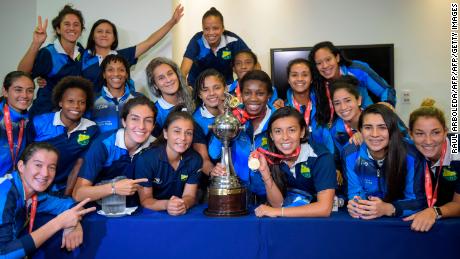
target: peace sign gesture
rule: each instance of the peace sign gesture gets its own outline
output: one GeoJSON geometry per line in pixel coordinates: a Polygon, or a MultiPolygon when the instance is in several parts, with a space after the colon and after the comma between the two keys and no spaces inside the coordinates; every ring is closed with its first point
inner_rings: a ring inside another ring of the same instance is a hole
{"type": "Polygon", "coordinates": [[[48,23],[48,18],[47,20],[46,18],[44,23],[42,23],[42,17],[40,16],[38,16],[38,21],[37,25],[34,30],[33,35],[33,42],[37,43],[41,45],[45,41],[47,37],[47,33],[46,31],[48,23]]]}
{"type": "Polygon", "coordinates": [[[57,218],[60,224],[62,230],[63,229],[75,227],[84,215],[95,210],[97,208],[93,207],[85,209],[84,206],[91,200],[88,198],[85,199],[72,208],[65,211],[57,216],[57,218]]]}

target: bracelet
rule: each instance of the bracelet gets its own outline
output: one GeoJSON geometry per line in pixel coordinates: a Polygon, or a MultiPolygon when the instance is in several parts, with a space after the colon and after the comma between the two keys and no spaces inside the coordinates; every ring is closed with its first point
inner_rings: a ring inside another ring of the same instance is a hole
{"type": "Polygon", "coordinates": [[[116,194],[115,185],[115,181],[112,181],[111,183],[112,195],[115,195],[116,194]]]}
{"type": "Polygon", "coordinates": [[[281,217],[284,217],[284,207],[281,207],[281,217]]]}

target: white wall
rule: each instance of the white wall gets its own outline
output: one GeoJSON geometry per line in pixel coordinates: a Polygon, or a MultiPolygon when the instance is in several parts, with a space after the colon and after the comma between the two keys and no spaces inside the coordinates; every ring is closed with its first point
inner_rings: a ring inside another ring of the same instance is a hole
{"type": "Polygon", "coordinates": [[[423,98],[429,96],[434,97],[440,107],[447,111],[450,101],[449,93],[450,63],[450,3],[457,1],[439,0],[346,0],[242,0],[222,1],[200,0],[182,0],[186,15],[174,33],[173,44],[173,56],[176,61],[180,62],[188,42],[195,32],[201,30],[201,18],[205,11],[214,6],[223,13],[226,29],[235,32],[242,37],[258,56],[262,67],[266,72],[270,73],[270,48],[311,46],[320,41],[329,40],[339,45],[395,43],[395,84],[398,94],[398,99],[401,100],[401,89],[411,90],[411,104],[397,104],[397,110],[403,120],[407,120],[410,111],[418,107],[423,98]]]}

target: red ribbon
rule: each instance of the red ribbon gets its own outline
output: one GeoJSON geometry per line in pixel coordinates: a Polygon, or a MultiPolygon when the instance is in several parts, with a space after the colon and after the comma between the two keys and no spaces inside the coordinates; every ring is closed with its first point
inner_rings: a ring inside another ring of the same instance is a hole
{"type": "MultiPolygon", "coordinates": [[[[29,233],[31,233],[32,232],[36,214],[37,206],[38,203],[37,194],[33,194],[31,198],[32,199],[30,215],[29,228],[29,233]]],[[[27,193],[27,189],[25,183],[23,183],[25,196],[27,193]]],[[[27,202],[26,205],[26,213],[29,214],[28,209],[27,202]]]]}
{"type": "MultiPolygon", "coordinates": [[[[311,108],[312,110],[311,100],[308,100],[304,114],[304,118],[308,129],[309,125],[310,120],[311,108]]],[[[292,98],[294,106],[300,113],[301,111],[301,107],[300,103],[297,102],[294,96],[294,94],[292,94],[292,98]]]]}
{"type": "Polygon", "coordinates": [[[260,116],[252,116],[248,114],[245,110],[237,107],[237,108],[232,109],[232,114],[239,120],[241,124],[244,124],[249,120],[259,117],[260,116]]]}
{"type": "Polygon", "coordinates": [[[344,121],[344,126],[346,131],[350,138],[352,137],[354,133],[350,126],[344,121]]]}
{"type": "Polygon", "coordinates": [[[260,147],[256,149],[256,152],[258,152],[263,155],[269,164],[275,164],[275,162],[269,158],[269,156],[272,157],[278,158],[280,161],[285,160],[286,160],[297,157],[300,153],[300,146],[298,146],[293,155],[283,155],[271,152],[264,149],[260,147]]]}
{"type": "Polygon", "coordinates": [[[425,190],[427,199],[428,207],[433,207],[437,200],[437,192],[439,184],[439,179],[441,176],[442,166],[443,168],[444,157],[446,153],[447,147],[447,141],[444,141],[442,148],[441,155],[439,162],[439,167],[435,175],[437,175],[437,178],[434,192],[433,193],[432,183],[429,166],[427,163],[425,170],[425,190]]]}
{"type": "Polygon", "coordinates": [[[326,94],[328,99],[330,110],[330,116],[329,125],[332,125],[332,122],[334,114],[334,109],[329,88],[329,82],[326,81],[325,85],[326,89],[326,94]]]}
{"type": "Polygon", "coordinates": [[[5,104],[3,108],[5,126],[7,135],[7,138],[11,155],[13,167],[14,170],[16,167],[16,159],[18,155],[19,151],[21,147],[24,131],[24,121],[25,120],[21,119],[18,139],[16,152],[14,152],[14,142],[12,124],[11,117],[8,104],[5,104]]]}

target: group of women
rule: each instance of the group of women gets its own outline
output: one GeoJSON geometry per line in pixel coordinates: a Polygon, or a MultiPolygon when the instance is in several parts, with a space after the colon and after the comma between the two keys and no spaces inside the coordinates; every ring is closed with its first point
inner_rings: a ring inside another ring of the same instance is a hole
{"type": "Polygon", "coordinates": [[[364,62],[347,60],[331,42],[320,42],[314,46],[308,58],[291,60],[287,68],[289,88],[286,100],[280,100],[269,76],[261,70],[256,56],[241,38],[224,29],[223,15],[213,7],[202,18],[203,31],[196,34],[190,41],[180,67],[168,58],[158,57],[151,60],[146,69],[149,88],[157,98],[156,103],[137,92],[129,72],[136,59],[162,38],[183,16],[183,7],[177,6],[171,19],[144,41],[130,48],[117,50],[118,38],[115,24],[102,18],[92,26],[86,49],[77,42],[85,25],[81,12],[66,5],[52,22],[57,38],[51,45],[40,48],[46,37],[47,20],[39,19],[31,45],[16,71],[9,73],[4,79],[1,116],[0,207],[3,216],[0,222],[1,243],[0,254],[24,256],[60,229],[64,229],[63,245],[71,251],[82,242],[82,228],[77,221],[95,208],[83,209],[84,204],[115,194],[127,196],[128,206],[140,205],[153,210],[164,210],[171,215],[183,215],[200,200],[198,193],[207,178],[227,174],[220,162],[222,143],[209,129],[215,118],[225,112],[224,102],[228,91],[241,102],[233,112],[245,127],[232,142],[231,153],[235,169],[241,181],[248,188],[256,216],[285,217],[326,217],[330,215],[335,195],[345,195],[350,216],[363,219],[371,219],[383,216],[397,216],[411,222],[412,230],[428,231],[439,218],[460,216],[460,159],[451,152],[444,113],[428,101],[410,115],[409,130],[395,113],[395,91],[364,62]],[[36,209],[57,214],[56,218],[38,229],[32,228],[36,209]],[[34,100],[34,77],[41,77],[39,90],[34,100]],[[259,161],[259,168],[249,167],[248,159],[259,161]],[[29,217],[29,234],[21,235],[29,217]],[[72,199],[81,203],[73,207],[72,199]]]}

